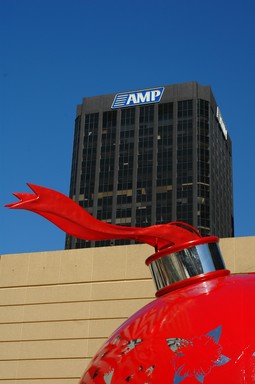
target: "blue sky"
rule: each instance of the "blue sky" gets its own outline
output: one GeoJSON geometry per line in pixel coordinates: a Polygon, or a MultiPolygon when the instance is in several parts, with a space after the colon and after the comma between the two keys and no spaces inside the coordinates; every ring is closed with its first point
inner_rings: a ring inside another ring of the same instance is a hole
{"type": "Polygon", "coordinates": [[[106,1],[98,0],[0,0],[0,81],[1,177],[1,199],[0,216],[1,222],[0,253],[5,254],[64,249],[64,233],[42,218],[29,212],[4,209],[4,204],[16,201],[11,192],[28,192],[26,182],[42,185],[68,194],[71,164],[74,120],[77,104],[81,103],[83,97],[195,80],[204,85],[211,85],[215,97],[220,108],[233,144],[235,236],[255,236],[255,201],[254,197],[255,181],[254,171],[255,157],[254,95],[255,83],[255,4],[254,0],[228,1],[183,0],[179,1],[155,0],[106,1]]]}

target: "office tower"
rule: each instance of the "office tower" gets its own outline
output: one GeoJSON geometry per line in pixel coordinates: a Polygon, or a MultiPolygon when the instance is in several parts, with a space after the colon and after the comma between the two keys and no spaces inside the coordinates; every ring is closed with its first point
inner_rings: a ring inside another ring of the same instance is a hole
{"type": "MultiPolygon", "coordinates": [[[[70,197],[77,202],[95,217],[106,222],[115,224],[141,227],[173,221],[182,221],[193,225],[204,235],[215,235],[221,237],[230,237],[234,235],[232,180],[232,150],[231,141],[218,106],[212,93],[210,86],[202,86],[195,82],[184,83],[100,96],[84,98],[82,104],[78,105],[75,126],[70,191],[70,197]]],[[[126,244],[130,242],[121,240],[93,242],[81,240],[66,236],[66,249],[117,244],[126,244]]]]}

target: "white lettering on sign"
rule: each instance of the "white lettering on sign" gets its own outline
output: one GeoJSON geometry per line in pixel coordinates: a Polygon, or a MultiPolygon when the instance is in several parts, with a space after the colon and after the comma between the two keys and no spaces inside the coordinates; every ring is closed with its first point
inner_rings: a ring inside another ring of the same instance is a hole
{"type": "Polygon", "coordinates": [[[154,103],[159,102],[161,98],[164,91],[164,87],[158,87],[160,88],[156,88],[144,90],[133,92],[129,92],[118,94],[115,97],[112,106],[112,108],[119,108],[143,104],[154,103]]]}
{"type": "Polygon", "coordinates": [[[216,116],[222,131],[225,138],[227,141],[228,134],[227,129],[221,114],[219,107],[217,107],[216,116]]]}

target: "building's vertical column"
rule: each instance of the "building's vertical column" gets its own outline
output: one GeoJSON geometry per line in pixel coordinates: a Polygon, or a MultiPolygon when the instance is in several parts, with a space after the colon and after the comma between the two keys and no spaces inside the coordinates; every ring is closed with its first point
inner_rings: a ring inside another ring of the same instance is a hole
{"type": "Polygon", "coordinates": [[[158,104],[154,104],[154,119],[153,140],[153,158],[152,179],[152,199],[151,220],[151,225],[154,225],[156,222],[156,197],[157,177],[157,160],[158,140],[158,104]]]}
{"type": "MultiPolygon", "coordinates": [[[[98,131],[97,143],[96,156],[95,177],[94,191],[93,196],[93,211],[92,215],[96,218],[97,217],[98,203],[98,192],[99,188],[100,168],[101,151],[102,137],[102,128],[103,116],[103,112],[99,112],[98,131]]],[[[91,247],[95,247],[95,243],[93,240],[91,243],[91,247]]]]}
{"type": "Polygon", "coordinates": [[[138,165],[138,156],[139,136],[139,127],[140,109],[139,107],[135,107],[135,121],[134,142],[134,158],[133,167],[132,188],[132,198],[131,219],[131,226],[135,226],[136,224],[136,217],[137,197],[137,185],[138,165]]]}
{"type": "Polygon", "coordinates": [[[214,169],[214,164],[215,164],[212,158],[212,154],[214,153],[215,140],[214,131],[214,117],[212,111],[211,104],[209,104],[208,116],[209,124],[209,178],[209,201],[210,213],[209,217],[210,223],[210,234],[216,234],[216,223],[215,219],[216,215],[216,206],[215,202],[216,202],[214,190],[215,186],[214,169]]]}
{"type": "Polygon", "coordinates": [[[211,89],[209,87],[208,91],[209,93],[207,97],[205,97],[208,103],[208,147],[209,167],[208,182],[208,188],[209,222],[209,228],[210,226],[209,234],[219,236],[219,230],[217,222],[218,212],[218,203],[217,189],[218,161],[219,157],[217,152],[218,150],[216,130],[216,118],[214,110],[217,110],[217,104],[212,93],[211,89]]]}
{"type": "Polygon", "coordinates": [[[82,167],[83,155],[84,143],[84,139],[85,119],[85,113],[83,113],[83,107],[81,113],[80,127],[79,144],[77,149],[78,155],[77,153],[76,173],[75,193],[75,200],[78,204],[80,199],[80,197],[79,199],[81,182],[82,167]]]}
{"type": "Polygon", "coordinates": [[[193,185],[192,186],[193,192],[192,201],[193,199],[192,216],[192,223],[195,228],[197,228],[198,224],[198,160],[197,147],[198,149],[197,142],[198,127],[197,112],[197,98],[196,96],[193,100],[193,114],[192,123],[193,127],[192,148],[192,160],[193,164],[192,169],[192,181],[193,185]]]}
{"type": "Polygon", "coordinates": [[[113,187],[112,208],[112,221],[111,221],[113,224],[116,223],[117,202],[118,179],[119,165],[119,151],[120,141],[121,121],[121,109],[117,109],[116,133],[115,147],[114,162],[114,178],[113,187]]]}
{"type": "Polygon", "coordinates": [[[178,116],[178,103],[176,99],[175,98],[173,105],[173,141],[172,152],[173,150],[172,159],[172,221],[176,221],[177,217],[177,136],[178,116]]]}
{"type": "MultiPolygon", "coordinates": [[[[84,145],[84,139],[85,119],[86,115],[83,111],[84,104],[83,104],[80,111],[81,115],[80,122],[80,126],[78,143],[78,148],[76,148],[77,154],[76,153],[77,158],[76,165],[75,173],[76,171],[75,186],[75,195],[70,197],[77,203],[79,203],[80,197],[81,176],[82,172],[83,151],[84,145]]],[[[72,248],[76,248],[77,239],[74,237],[70,237],[70,241],[71,243],[69,248],[72,249],[72,248]]]]}
{"type": "Polygon", "coordinates": [[[233,194],[233,179],[232,160],[232,144],[230,139],[228,136],[227,143],[227,147],[229,152],[228,155],[228,161],[229,177],[229,181],[228,185],[229,189],[229,196],[227,196],[228,202],[230,206],[230,212],[226,213],[229,215],[229,225],[228,236],[230,237],[234,237],[234,221],[233,194]]]}

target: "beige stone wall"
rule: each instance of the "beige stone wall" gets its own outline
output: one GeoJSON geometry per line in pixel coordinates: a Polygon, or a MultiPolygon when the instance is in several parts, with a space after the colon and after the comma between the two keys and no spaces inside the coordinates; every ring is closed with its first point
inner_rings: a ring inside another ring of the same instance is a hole
{"type": "MultiPolygon", "coordinates": [[[[111,333],[129,316],[154,298],[155,289],[148,269],[144,263],[146,257],[153,253],[153,249],[146,245],[130,245],[132,246],[115,247],[10,255],[2,255],[0,261],[0,384],[77,384],[88,362],[111,333]]],[[[255,271],[255,237],[244,237],[246,238],[222,239],[220,245],[228,268],[233,272],[255,271]]]]}
{"type": "Polygon", "coordinates": [[[220,248],[226,264],[226,267],[234,273],[249,272],[255,272],[255,235],[250,237],[244,237],[225,239],[220,239],[220,248]]]}

